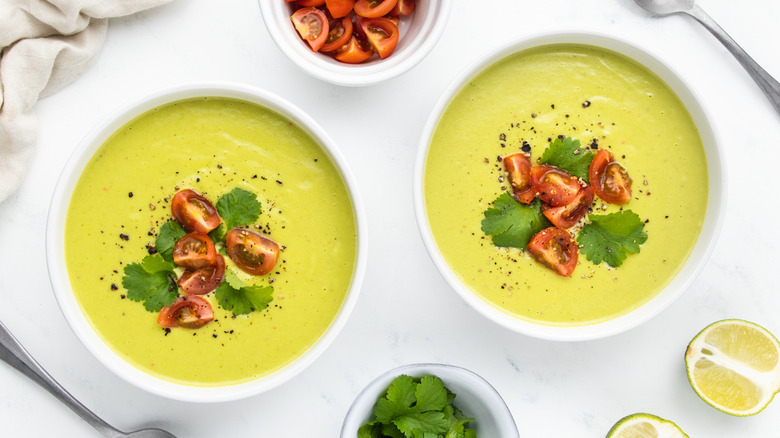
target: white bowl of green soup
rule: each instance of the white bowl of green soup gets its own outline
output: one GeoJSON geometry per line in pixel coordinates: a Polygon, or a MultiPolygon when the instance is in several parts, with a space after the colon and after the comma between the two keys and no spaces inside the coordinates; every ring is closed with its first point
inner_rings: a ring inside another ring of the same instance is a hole
{"type": "Polygon", "coordinates": [[[337,336],[355,304],[365,269],[366,247],[365,217],[355,182],[337,146],[316,122],[292,104],[263,90],[239,85],[212,83],[187,85],[160,91],[121,108],[86,136],[65,166],[53,196],[47,228],[47,261],[56,298],[70,326],[89,351],[121,378],[155,394],[184,401],[209,402],[233,400],[257,394],[287,381],[315,360],[337,336]]]}
{"type": "Polygon", "coordinates": [[[712,251],[724,214],[725,182],[715,127],[687,82],[659,57],[626,40],[594,33],[551,33],[500,47],[461,73],[442,96],[424,128],[415,170],[415,206],[420,233],[435,265],[452,288],[474,308],[492,320],[515,331],[540,338],[567,341],[593,339],[615,334],[640,324],[667,307],[689,287],[712,251]]]}

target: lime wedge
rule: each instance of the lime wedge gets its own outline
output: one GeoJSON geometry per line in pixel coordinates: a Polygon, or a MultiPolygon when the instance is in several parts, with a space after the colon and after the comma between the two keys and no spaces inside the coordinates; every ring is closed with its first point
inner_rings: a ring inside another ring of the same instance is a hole
{"type": "Polygon", "coordinates": [[[708,326],[695,336],[688,346],[685,357],[688,378],[694,390],[703,400],[717,409],[732,415],[747,416],[756,414],[765,408],[780,389],[780,344],[772,334],[762,327],[747,321],[732,319],[715,322],[708,326]]]}
{"type": "Polygon", "coordinates": [[[651,414],[641,413],[637,413],[625,417],[618,421],[610,430],[606,438],[689,438],[675,423],[651,414]]]}

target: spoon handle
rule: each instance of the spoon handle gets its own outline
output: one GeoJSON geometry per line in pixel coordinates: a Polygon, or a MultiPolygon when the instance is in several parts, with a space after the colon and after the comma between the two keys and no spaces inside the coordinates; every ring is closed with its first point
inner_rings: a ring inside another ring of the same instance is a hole
{"type": "Polygon", "coordinates": [[[696,4],[693,8],[685,12],[697,20],[719,40],[736,58],[742,65],[758,85],[768,98],[776,111],[780,114],[780,83],[756,63],[725,31],[696,4]]]}
{"type": "Polygon", "coordinates": [[[82,418],[105,436],[112,438],[125,436],[125,434],[108,424],[88,409],[71,395],[35,361],[4,325],[0,321],[0,358],[37,383],[74,411],[82,418]]]}

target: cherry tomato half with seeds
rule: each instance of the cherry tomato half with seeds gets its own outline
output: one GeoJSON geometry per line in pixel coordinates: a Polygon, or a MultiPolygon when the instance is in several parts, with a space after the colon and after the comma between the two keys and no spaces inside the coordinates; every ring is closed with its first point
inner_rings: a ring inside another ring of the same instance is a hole
{"type": "Polygon", "coordinates": [[[594,199],[594,189],[590,186],[582,189],[576,196],[572,202],[564,206],[557,207],[553,207],[546,204],[542,205],[541,211],[550,221],[554,226],[564,229],[572,228],[580,219],[586,215],[594,199]]]}
{"type": "Polygon", "coordinates": [[[415,8],[415,0],[398,0],[396,6],[391,10],[390,15],[396,16],[401,15],[410,15],[414,12],[415,8]]]}
{"type": "Polygon", "coordinates": [[[198,296],[184,296],[178,298],[171,306],[165,307],[159,313],[157,321],[159,325],[167,328],[180,327],[196,329],[201,327],[214,319],[213,309],[207,300],[198,296]]]}
{"type": "Polygon", "coordinates": [[[215,207],[204,197],[198,193],[190,189],[186,189],[180,191],[175,194],[171,201],[172,214],[175,220],[188,232],[192,232],[196,231],[201,233],[206,234],[219,226],[221,219],[215,207]]]}
{"type": "Polygon", "coordinates": [[[519,202],[529,204],[535,197],[535,191],[532,184],[530,176],[531,162],[529,158],[522,152],[507,155],[503,158],[503,162],[512,191],[512,196],[519,202]]]}
{"type": "Polygon", "coordinates": [[[390,20],[385,17],[365,19],[361,21],[360,25],[370,45],[379,55],[381,59],[385,59],[392,54],[396,47],[399,39],[399,33],[398,26],[390,20]]]}
{"type": "Polygon", "coordinates": [[[543,202],[555,207],[569,204],[575,197],[581,189],[578,178],[562,170],[552,166],[546,165],[537,165],[530,168],[530,177],[536,193],[543,202]]]}
{"type": "Polygon", "coordinates": [[[296,11],[291,17],[292,22],[302,39],[307,42],[312,50],[316,52],[324,45],[329,33],[329,22],[324,12],[314,7],[304,7],[296,11]]]}
{"type": "Polygon", "coordinates": [[[339,18],[347,16],[353,9],[355,4],[355,0],[325,0],[326,6],[332,17],[339,18]]]}
{"type": "Polygon", "coordinates": [[[619,205],[627,203],[631,198],[631,192],[632,180],[624,166],[615,160],[611,152],[605,149],[600,149],[597,153],[590,165],[589,172],[590,183],[594,187],[596,195],[601,199],[609,203],[619,205]]]}
{"type": "Polygon", "coordinates": [[[550,227],[541,231],[534,236],[528,245],[526,249],[536,261],[561,276],[566,277],[571,276],[577,264],[579,251],[576,243],[570,234],[566,231],[560,228],[554,227],[550,227]]]}
{"type": "Polygon", "coordinates": [[[384,16],[391,12],[399,0],[357,0],[354,7],[355,13],[360,16],[367,18],[376,18],[384,16]]]}
{"type": "Polygon", "coordinates": [[[349,42],[353,32],[353,23],[350,17],[343,17],[345,18],[332,20],[329,26],[329,33],[325,43],[319,50],[323,52],[329,52],[337,50],[349,42]]]}
{"type": "Polygon", "coordinates": [[[197,232],[193,232],[184,236],[175,243],[173,250],[173,260],[176,265],[189,269],[197,269],[217,264],[217,252],[213,243],[209,237],[205,234],[197,232]]]}
{"type": "Polygon", "coordinates": [[[225,264],[224,257],[218,254],[216,260],[216,264],[207,266],[197,269],[189,269],[185,270],[176,282],[187,295],[204,295],[214,290],[223,282],[225,275],[225,264]]]}
{"type": "Polygon", "coordinates": [[[260,276],[265,275],[271,272],[277,261],[280,250],[280,246],[272,240],[254,231],[244,228],[234,228],[227,233],[226,240],[226,245],[227,253],[236,265],[242,270],[252,275],[260,276]]]}
{"type": "Polygon", "coordinates": [[[349,42],[337,50],[334,55],[336,59],[342,62],[353,64],[361,63],[369,59],[374,54],[369,45],[354,35],[350,38],[349,42]]]}
{"type": "Polygon", "coordinates": [[[326,3],[326,0],[297,0],[298,5],[302,7],[310,7],[321,6],[326,3]]]}

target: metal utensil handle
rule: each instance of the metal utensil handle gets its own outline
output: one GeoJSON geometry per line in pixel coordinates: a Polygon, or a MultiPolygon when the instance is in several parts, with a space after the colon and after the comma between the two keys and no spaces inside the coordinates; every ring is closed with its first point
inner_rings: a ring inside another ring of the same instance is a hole
{"type": "Polygon", "coordinates": [[[105,436],[112,438],[125,436],[125,434],[108,424],[88,409],[72,396],[36,362],[0,321],[0,358],[37,383],[65,404],[82,418],[105,436]]]}
{"type": "Polygon", "coordinates": [[[697,20],[717,38],[735,57],[751,76],[768,98],[776,111],[780,114],[780,83],[776,80],[753,60],[718,24],[701,9],[697,4],[692,9],[685,12],[697,20]]]}

